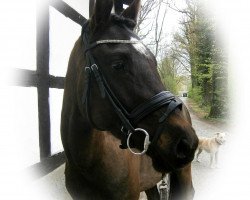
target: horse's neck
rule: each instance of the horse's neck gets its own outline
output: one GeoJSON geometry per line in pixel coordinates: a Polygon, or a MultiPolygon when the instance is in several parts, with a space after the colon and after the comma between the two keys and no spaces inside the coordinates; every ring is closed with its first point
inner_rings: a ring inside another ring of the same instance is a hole
{"type": "MultiPolygon", "coordinates": [[[[125,160],[125,163],[130,163],[132,162],[134,164],[133,169],[137,169],[138,171],[139,178],[140,182],[140,190],[143,191],[153,187],[154,186],[161,180],[162,174],[154,169],[152,164],[152,160],[149,156],[145,155],[141,156],[134,155],[130,152],[127,150],[123,150],[119,148],[120,142],[120,140],[118,139],[109,132],[103,132],[104,136],[104,140],[105,146],[102,147],[107,148],[107,149],[103,151],[113,151],[113,155],[118,157],[116,158],[118,159],[125,160]]],[[[112,157],[115,162],[115,157],[112,157]]],[[[101,134],[103,133],[98,133],[101,134]]],[[[111,155],[112,156],[112,152],[111,155]]]]}
{"type": "Polygon", "coordinates": [[[161,173],[156,171],[153,167],[152,163],[152,159],[148,156],[147,155],[143,155],[142,157],[141,155],[140,170],[140,185],[141,191],[144,191],[148,189],[153,187],[154,186],[161,180],[162,176],[162,174],[161,173]]]}
{"type": "MultiPolygon", "coordinates": [[[[112,175],[111,176],[117,177],[124,176],[127,172],[131,177],[131,179],[138,178],[140,186],[140,190],[143,191],[153,187],[161,180],[162,174],[158,172],[153,168],[152,164],[152,160],[149,156],[145,155],[141,156],[134,155],[130,152],[128,150],[124,150],[119,148],[120,140],[113,136],[110,132],[104,131],[93,130],[92,134],[93,134],[91,141],[89,141],[92,145],[93,150],[89,149],[87,151],[95,151],[94,156],[98,156],[98,162],[104,163],[103,167],[107,169],[112,175]],[[130,174],[132,170],[133,171],[133,175],[130,174]]],[[[96,158],[92,156],[93,162],[95,162],[96,158]]]]}

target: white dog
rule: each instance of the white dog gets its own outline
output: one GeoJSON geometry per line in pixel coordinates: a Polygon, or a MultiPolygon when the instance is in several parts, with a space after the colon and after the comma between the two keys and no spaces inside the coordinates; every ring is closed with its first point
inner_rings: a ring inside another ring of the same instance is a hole
{"type": "Polygon", "coordinates": [[[227,133],[223,133],[220,132],[216,133],[214,137],[211,138],[199,137],[199,144],[197,150],[196,159],[199,163],[199,157],[200,153],[204,150],[208,153],[210,153],[210,167],[212,168],[217,167],[218,158],[218,154],[220,146],[225,143],[226,139],[225,140],[226,134],[227,133]]]}

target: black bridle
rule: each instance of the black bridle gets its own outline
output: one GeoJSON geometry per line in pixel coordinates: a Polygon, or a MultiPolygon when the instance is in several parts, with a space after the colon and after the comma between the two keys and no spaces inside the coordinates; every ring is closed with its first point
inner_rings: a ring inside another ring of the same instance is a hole
{"type": "Polygon", "coordinates": [[[119,40],[100,40],[90,44],[89,41],[89,26],[87,22],[82,28],[82,36],[85,47],[86,64],[85,69],[85,86],[83,95],[82,100],[86,107],[86,112],[88,119],[92,126],[100,130],[103,130],[97,127],[93,121],[89,109],[89,102],[91,90],[91,84],[94,78],[99,88],[102,98],[108,98],[113,107],[115,112],[121,121],[122,125],[121,130],[122,136],[120,148],[124,149],[129,148],[130,151],[135,154],[144,154],[147,150],[150,143],[151,145],[155,144],[164,128],[164,123],[163,123],[170,113],[178,107],[181,108],[182,102],[178,101],[173,94],[168,91],[163,91],[155,95],[146,101],[134,108],[132,112],[128,112],[116,96],[110,87],[100,68],[97,65],[90,51],[92,49],[99,45],[104,44],[110,43],[121,44],[133,44],[141,41],[119,40]],[[141,128],[135,128],[140,121],[151,113],[163,107],[166,107],[166,111],[162,113],[162,115],[158,121],[159,125],[153,137],[151,143],[148,132],[141,128]],[[141,132],[145,134],[144,146],[144,150],[140,153],[135,153],[130,147],[130,138],[132,134],[137,132],[141,132]]]}

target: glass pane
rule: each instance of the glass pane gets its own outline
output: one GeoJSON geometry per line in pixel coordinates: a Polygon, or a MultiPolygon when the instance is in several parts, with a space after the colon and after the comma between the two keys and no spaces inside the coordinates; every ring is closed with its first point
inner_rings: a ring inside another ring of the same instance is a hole
{"type": "Polygon", "coordinates": [[[5,68],[15,68],[32,69],[32,70],[36,69],[36,21],[36,1],[32,0],[28,0],[16,1],[11,0],[9,1],[1,1],[0,24],[1,24],[0,39],[0,53],[1,57],[0,62],[0,69],[5,68]]]}
{"type": "Polygon", "coordinates": [[[67,67],[70,54],[75,43],[81,33],[81,27],[77,24],[73,22],[68,18],[61,14],[53,8],[50,8],[50,74],[57,76],[65,76],[66,74],[67,67]]]}
{"type": "Polygon", "coordinates": [[[2,137],[0,141],[0,151],[1,163],[6,163],[0,167],[5,167],[6,172],[13,172],[18,171],[38,162],[40,161],[39,154],[39,147],[38,128],[37,93],[36,88],[8,87],[1,87],[0,99],[1,121],[0,131],[2,137]]]}
{"type": "Polygon", "coordinates": [[[55,89],[50,89],[50,108],[51,126],[51,148],[52,154],[54,154],[58,152],[63,151],[60,134],[60,127],[61,113],[63,94],[63,90],[55,89]]]}

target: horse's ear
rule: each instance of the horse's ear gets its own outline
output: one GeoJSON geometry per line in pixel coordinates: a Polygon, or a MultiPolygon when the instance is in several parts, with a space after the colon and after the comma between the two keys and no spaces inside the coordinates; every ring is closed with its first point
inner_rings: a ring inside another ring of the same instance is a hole
{"type": "Polygon", "coordinates": [[[130,6],[123,11],[121,15],[126,18],[128,18],[134,20],[135,22],[137,21],[137,17],[140,9],[141,1],[142,0],[134,0],[130,6]]]}
{"type": "Polygon", "coordinates": [[[109,20],[111,12],[113,5],[113,0],[96,0],[95,6],[93,14],[91,18],[91,25],[93,29],[97,29],[95,28],[100,27],[105,26],[109,20]]]}

